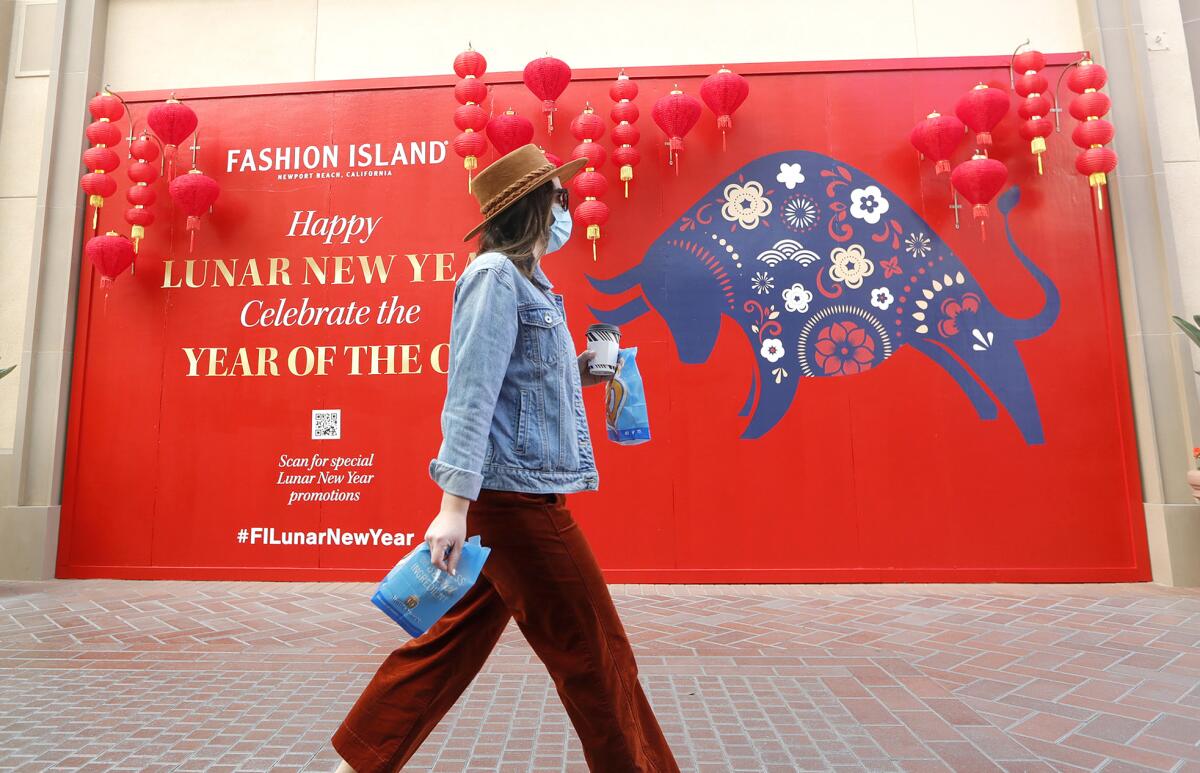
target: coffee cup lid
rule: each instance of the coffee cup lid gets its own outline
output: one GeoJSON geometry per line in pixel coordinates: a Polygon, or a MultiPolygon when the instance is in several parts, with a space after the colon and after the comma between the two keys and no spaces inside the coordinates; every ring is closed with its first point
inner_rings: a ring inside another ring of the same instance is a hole
{"type": "Polygon", "coordinates": [[[618,326],[606,323],[595,323],[589,326],[588,331],[610,331],[619,334],[620,330],[618,326]]]}

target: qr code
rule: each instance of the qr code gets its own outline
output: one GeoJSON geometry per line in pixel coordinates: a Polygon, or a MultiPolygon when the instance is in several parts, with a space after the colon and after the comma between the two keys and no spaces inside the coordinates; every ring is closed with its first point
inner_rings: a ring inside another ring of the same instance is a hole
{"type": "Polygon", "coordinates": [[[340,421],[341,413],[340,409],[321,409],[312,411],[312,440],[333,439],[340,439],[340,421]]]}

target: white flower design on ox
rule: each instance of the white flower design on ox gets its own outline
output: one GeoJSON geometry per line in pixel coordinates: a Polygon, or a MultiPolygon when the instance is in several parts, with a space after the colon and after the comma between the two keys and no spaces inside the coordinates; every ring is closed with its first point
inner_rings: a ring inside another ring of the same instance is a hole
{"type": "Polygon", "coordinates": [[[785,289],[782,294],[785,302],[786,311],[803,313],[808,311],[809,305],[814,298],[812,292],[808,290],[800,283],[795,283],[789,289],[785,289]]]}
{"type": "Polygon", "coordinates": [[[780,171],[776,179],[790,190],[794,189],[797,185],[803,183],[806,179],[801,170],[801,165],[798,163],[780,163],[780,171]]]}
{"type": "Polygon", "coordinates": [[[780,339],[768,338],[763,341],[760,351],[760,355],[765,359],[772,363],[776,362],[784,356],[784,348],[780,339]]]}
{"type": "Polygon", "coordinates": [[[885,311],[890,307],[894,300],[894,298],[888,287],[881,287],[873,290],[871,296],[871,304],[875,307],[885,311]]]}
{"type": "Polygon", "coordinates": [[[756,181],[750,181],[741,186],[735,183],[727,185],[724,191],[725,202],[722,206],[722,215],[727,221],[735,222],[744,229],[751,230],[757,227],[761,219],[772,211],[772,202],[765,197],[762,184],[756,181]]]}
{"type": "Polygon", "coordinates": [[[866,257],[864,248],[860,245],[855,244],[845,248],[835,248],[830,255],[832,265],[829,269],[829,275],[835,281],[844,283],[847,288],[856,289],[862,286],[865,278],[872,275],[874,270],[874,264],[866,257]]]}
{"type": "Polygon", "coordinates": [[[890,205],[888,201],[883,195],[878,186],[870,185],[863,188],[852,189],[851,194],[852,205],[850,209],[851,215],[870,224],[878,223],[882,215],[889,211],[890,205]]]}

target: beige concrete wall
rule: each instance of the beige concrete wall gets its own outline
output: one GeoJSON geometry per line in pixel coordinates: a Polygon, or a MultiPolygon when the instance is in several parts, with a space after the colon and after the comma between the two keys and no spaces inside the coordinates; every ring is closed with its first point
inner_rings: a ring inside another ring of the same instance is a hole
{"type": "MultiPolygon", "coordinates": [[[[0,205],[0,368],[19,362],[21,357],[30,269],[48,84],[48,76],[17,77],[17,58],[49,60],[49,51],[53,44],[53,28],[38,27],[37,33],[21,41],[22,27],[11,24],[13,16],[25,13],[21,3],[0,2],[0,34],[5,35],[0,51],[0,62],[3,66],[3,84],[0,90],[0,205]]],[[[18,398],[23,369],[19,368],[0,381],[0,455],[13,447],[18,398]]]]}
{"type": "Polygon", "coordinates": [[[520,70],[528,60],[549,50],[579,68],[675,64],[970,55],[1008,53],[1034,30],[1034,44],[1046,51],[1074,51],[1082,46],[1075,0],[1006,0],[1003,11],[980,16],[976,5],[958,0],[761,0],[749,6],[720,0],[614,0],[588,8],[595,25],[584,25],[583,5],[569,2],[460,0],[447,4],[389,0],[180,0],[152,3],[141,0],[111,0],[103,78],[116,88],[143,89],[448,73],[453,55],[470,41],[487,56],[492,71],[520,70]]]}

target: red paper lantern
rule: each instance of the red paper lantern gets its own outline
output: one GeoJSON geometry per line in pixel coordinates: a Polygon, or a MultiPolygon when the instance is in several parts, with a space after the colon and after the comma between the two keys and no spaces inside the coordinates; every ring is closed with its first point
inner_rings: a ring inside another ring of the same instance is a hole
{"type": "Polygon", "coordinates": [[[640,111],[636,104],[631,101],[621,101],[614,106],[610,114],[611,119],[615,122],[623,122],[633,124],[637,122],[640,116],[640,111]]]}
{"type": "Polygon", "coordinates": [[[725,131],[732,127],[732,115],[745,100],[749,92],[749,82],[742,76],[722,67],[714,74],[707,77],[702,83],[700,89],[701,98],[709,108],[717,117],[717,126],[722,132],[723,149],[725,149],[725,131]]]}
{"type": "Polygon", "coordinates": [[[107,147],[98,146],[89,149],[85,151],[83,158],[85,166],[92,170],[107,173],[111,173],[119,166],[120,160],[116,153],[107,147]]]}
{"type": "Polygon", "coordinates": [[[152,161],[156,159],[159,152],[157,146],[147,134],[143,134],[130,144],[130,152],[136,160],[129,166],[127,173],[133,184],[126,192],[127,201],[133,206],[125,211],[126,222],[130,224],[135,253],[140,249],[140,240],[145,236],[145,228],[154,222],[155,214],[146,208],[155,204],[157,193],[150,185],[157,181],[159,173],[152,161]]]}
{"type": "Polygon", "coordinates": [[[610,88],[610,96],[615,103],[610,113],[611,118],[615,125],[612,132],[614,146],[613,161],[620,167],[619,178],[624,184],[624,197],[629,198],[629,182],[633,179],[635,166],[640,162],[640,153],[635,147],[640,140],[640,132],[636,125],[639,115],[639,110],[632,100],[638,96],[639,88],[622,69],[617,79],[610,88]]]}
{"type": "Polygon", "coordinates": [[[990,87],[981,82],[960,99],[956,106],[956,114],[960,120],[976,134],[976,143],[985,148],[992,144],[991,132],[1009,110],[1009,96],[1000,89],[990,87]]]}
{"type": "Polygon", "coordinates": [[[89,112],[95,121],[101,121],[114,122],[120,120],[124,114],[124,106],[120,98],[105,89],[89,100],[88,107],[89,112]]]}
{"type": "Polygon", "coordinates": [[[83,154],[83,164],[90,171],[82,176],[80,182],[81,187],[88,195],[88,205],[93,208],[92,227],[94,236],[98,230],[98,218],[106,198],[115,192],[116,184],[110,175],[120,165],[120,157],[108,146],[118,144],[123,133],[112,123],[124,116],[124,102],[116,95],[104,90],[89,100],[88,109],[95,121],[86,128],[87,139],[95,146],[87,149],[83,154]]]}
{"type": "Polygon", "coordinates": [[[593,199],[587,199],[579,204],[576,208],[574,218],[586,227],[587,238],[592,241],[594,261],[597,259],[596,242],[600,237],[600,229],[607,221],[609,214],[609,208],[604,202],[593,199]]]}
{"type": "Polygon", "coordinates": [[[164,155],[168,164],[167,177],[173,176],[174,157],[177,147],[195,131],[198,121],[196,114],[191,108],[173,97],[151,108],[147,116],[147,121],[152,131],[165,147],[164,155]]]}
{"type": "Polygon", "coordinates": [[[597,257],[596,244],[601,235],[601,227],[607,220],[609,212],[607,205],[599,200],[607,191],[607,180],[597,168],[603,166],[607,153],[598,143],[604,132],[604,123],[595,113],[589,103],[583,111],[571,124],[571,132],[580,142],[571,154],[573,158],[588,158],[584,170],[571,181],[576,194],[584,199],[575,209],[575,219],[585,225],[587,238],[592,242],[594,261],[597,257]]]}
{"type": "Polygon", "coordinates": [[[582,142],[574,148],[571,154],[571,159],[582,158],[587,158],[588,162],[585,168],[602,168],[607,159],[607,152],[603,146],[593,141],[582,142]]]}
{"type": "Polygon", "coordinates": [[[1101,147],[1092,147],[1084,150],[1079,153],[1076,160],[1076,167],[1078,172],[1089,177],[1089,184],[1095,187],[1101,186],[1106,184],[1105,176],[1114,170],[1118,160],[1116,152],[1109,148],[1101,147]]]}
{"type": "Polygon", "coordinates": [[[220,187],[214,179],[193,168],[188,173],[180,175],[169,183],[169,193],[173,201],[187,216],[187,229],[190,235],[189,251],[193,250],[195,233],[199,228],[201,216],[210,209],[220,193],[220,187]]]}
{"type": "Polygon", "coordinates": [[[542,150],[547,160],[556,167],[560,167],[563,163],[559,156],[538,146],[540,150],[542,150]]]}
{"type": "Polygon", "coordinates": [[[1007,177],[1007,169],[1003,163],[977,152],[971,159],[960,164],[952,171],[951,182],[955,189],[972,204],[975,218],[980,221],[982,237],[986,238],[984,223],[988,215],[988,204],[1005,184],[1007,177]]]}
{"type": "Polygon", "coordinates": [[[1014,74],[1014,91],[1024,98],[1018,110],[1018,115],[1024,120],[1018,131],[1021,137],[1030,143],[1030,151],[1035,155],[1039,175],[1043,173],[1042,155],[1047,151],[1046,138],[1053,134],[1053,123],[1046,117],[1051,109],[1051,102],[1044,95],[1048,87],[1047,79],[1039,71],[1045,67],[1045,57],[1035,49],[1014,55],[1012,67],[1014,74]]]}
{"type": "Polygon", "coordinates": [[[85,245],[83,252],[101,274],[101,286],[107,289],[119,275],[133,264],[135,247],[127,238],[109,230],[105,235],[95,236],[89,239],[85,245]]]}
{"type": "Polygon", "coordinates": [[[454,125],[461,131],[471,130],[476,132],[484,130],[488,123],[488,115],[478,104],[470,103],[457,107],[454,114],[454,125]]]}
{"type": "Polygon", "coordinates": [[[469,44],[468,49],[458,54],[454,59],[453,68],[458,78],[480,78],[485,74],[487,65],[485,57],[480,53],[474,50],[469,44]]]}
{"type": "Polygon", "coordinates": [[[950,158],[962,140],[964,129],[963,123],[954,116],[946,116],[934,111],[927,115],[926,119],[915,126],[910,135],[910,141],[919,152],[935,162],[935,173],[940,174],[950,173],[951,169],[950,158]]]}
{"type": "Polygon", "coordinates": [[[1107,183],[1107,175],[1113,171],[1117,164],[1117,155],[1112,149],[1102,147],[1113,139],[1113,125],[1101,117],[1108,112],[1111,104],[1107,96],[1098,91],[1107,81],[1106,69],[1086,57],[1068,74],[1068,87],[1078,95],[1073,98],[1070,108],[1071,115],[1082,121],[1072,133],[1072,140],[1082,149],[1076,160],[1076,170],[1088,177],[1089,185],[1095,189],[1098,209],[1103,209],[1102,189],[1107,183]]]}
{"type": "Polygon", "coordinates": [[[1115,132],[1113,124],[1102,118],[1096,118],[1077,124],[1072,134],[1072,141],[1081,148],[1106,145],[1113,140],[1115,132]]]}
{"type": "Polygon", "coordinates": [[[488,92],[487,86],[480,80],[486,71],[486,59],[469,46],[467,50],[457,55],[453,63],[454,72],[461,78],[454,88],[455,99],[461,104],[454,112],[454,124],[461,132],[452,142],[453,149],[463,160],[464,169],[468,171],[468,191],[472,186],[473,171],[478,168],[478,159],[487,150],[487,141],[484,134],[488,122],[487,113],[480,107],[488,92]]]}
{"type": "Polygon", "coordinates": [[[489,120],[486,127],[486,134],[488,139],[496,149],[498,154],[505,155],[515,149],[530,143],[533,137],[534,129],[532,122],[528,119],[516,114],[511,108],[489,120]]]}
{"type": "Polygon", "coordinates": [[[87,126],[86,133],[87,139],[94,145],[112,146],[118,144],[121,139],[121,131],[112,123],[107,120],[97,120],[87,126]]]}
{"type": "Polygon", "coordinates": [[[1107,83],[1107,73],[1105,68],[1086,57],[1067,75],[1068,86],[1072,91],[1078,94],[1090,91],[1097,91],[1107,83]]]}
{"type": "Polygon", "coordinates": [[[103,199],[115,194],[117,184],[113,177],[101,172],[84,174],[81,180],[81,189],[90,196],[89,205],[98,207],[103,205],[103,199]],[[94,201],[98,197],[100,201],[94,201]]]}
{"type": "Polygon", "coordinates": [[[572,78],[571,68],[562,60],[549,56],[531,60],[525,67],[523,73],[523,80],[526,87],[543,102],[543,111],[547,118],[548,133],[552,133],[554,126],[553,116],[556,109],[556,101],[565,90],[572,78]]]}
{"type": "Polygon", "coordinates": [[[1111,100],[1106,93],[1097,91],[1083,93],[1073,98],[1069,106],[1068,111],[1076,120],[1085,121],[1090,117],[1098,117],[1107,115],[1111,108],[1111,100]]]}
{"type": "Polygon", "coordinates": [[[1022,100],[1018,107],[1018,116],[1023,120],[1028,120],[1038,116],[1045,116],[1049,114],[1052,109],[1052,104],[1049,98],[1042,94],[1038,94],[1034,93],[1027,96],[1022,100]]]}
{"type": "Polygon", "coordinates": [[[1017,73],[1023,73],[1031,71],[1039,72],[1046,67],[1046,61],[1044,55],[1039,51],[1031,49],[1019,53],[1014,56],[1012,69],[1017,73]]]}
{"type": "Polygon", "coordinates": [[[700,100],[685,94],[677,86],[670,93],[656,100],[652,112],[653,120],[668,137],[669,155],[669,164],[674,165],[678,175],[678,153],[682,150],[684,137],[696,124],[702,111],[700,100]]]}
{"type": "Polygon", "coordinates": [[[470,78],[460,81],[455,87],[455,96],[458,101],[463,104],[481,104],[483,100],[487,98],[487,86],[483,82],[474,78],[470,78]]]}
{"type": "Polygon", "coordinates": [[[135,205],[150,206],[156,202],[157,198],[157,194],[155,190],[149,186],[135,185],[126,190],[128,203],[135,205]]]}
{"type": "Polygon", "coordinates": [[[149,162],[156,160],[159,156],[159,147],[155,140],[148,134],[143,133],[130,144],[130,154],[134,158],[149,162]]]}

